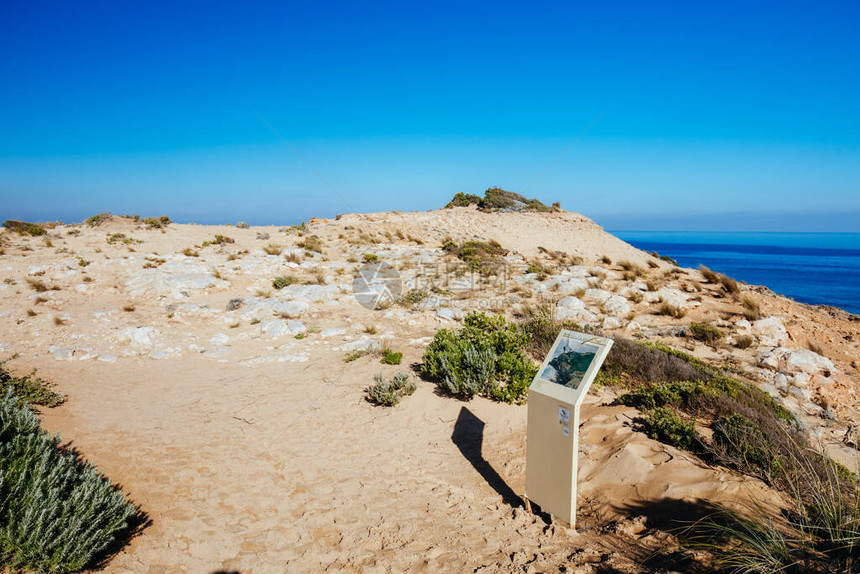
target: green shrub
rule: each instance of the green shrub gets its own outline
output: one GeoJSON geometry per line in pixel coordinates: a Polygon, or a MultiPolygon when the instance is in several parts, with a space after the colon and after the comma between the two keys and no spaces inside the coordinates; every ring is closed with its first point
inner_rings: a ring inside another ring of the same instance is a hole
{"type": "Polygon", "coordinates": [[[657,407],[647,412],[642,422],[644,432],[652,439],[686,450],[694,450],[699,442],[695,429],[695,421],[685,420],[672,409],[664,407],[657,407]]]}
{"type": "Polygon", "coordinates": [[[391,365],[398,365],[401,363],[403,354],[402,352],[396,352],[389,349],[385,349],[380,360],[381,363],[391,365]]]}
{"type": "Polygon", "coordinates": [[[366,263],[374,263],[378,262],[379,258],[376,254],[369,253],[365,253],[364,255],[363,253],[363,262],[366,263]]]}
{"type": "Polygon", "coordinates": [[[425,289],[411,289],[402,295],[398,303],[403,306],[408,307],[415,307],[421,303],[430,296],[429,292],[425,289]]]}
{"type": "Polygon", "coordinates": [[[322,253],[324,248],[323,244],[320,238],[316,236],[308,236],[302,241],[296,244],[298,247],[310,252],[315,252],[322,253]]]}
{"type": "Polygon", "coordinates": [[[126,534],[137,511],[121,491],[116,488],[89,463],[81,462],[74,454],[61,451],[59,434],[52,436],[39,428],[39,419],[11,393],[7,393],[0,403],[0,524],[0,563],[13,570],[24,569],[35,571],[68,572],[82,569],[90,565],[126,534]]]}
{"type": "Polygon", "coordinates": [[[481,200],[480,196],[472,194],[466,194],[462,192],[457,192],[449,203],[445,205],[445,208],[460,207],[466,207],[473,204],[478,204],[481,200]]]}
{"type": "Polygon", "coordinates": [[[731,464],[740,470],[748,474],[758,475],[769,481],[781,473],[783,464],[772,441],[765,433],[760,426],[741,414],[734,413],[727,416],[723,416],[712,424],[713,435],[712,439],[713,447],[722,461],[731,464]]]}
{"type": "Polygon", "coordinates": [[[168,216],[163,215],[157,218],[153,217],[145,218],[140,221],[149,227],[147,228],[154,229],[161,229],[168,226],[172,222],[168,216]]]}
{"type": "Polygon", "coordinates": [[[464,327],[459,331],[439,330],[425,352],[420,370],[427,377],[438,382],[442,389],[452,395],[467,399],[477,395],[482,395],[501,401],[512,403],[521,403],[525,401],[527,389],[538,369],[525,353],[529,340],[528,333],[515,324],[508,323],[502,316],[489,316],[478,312],[468,314],[464,320],[464,327]]]}
{"type": "Polygon", "coordinates": [[[293,284],[299,280],[292,276],[277,276],[273,281],[272,285],[275,289],[280,290],[293,284]]]}
{"type": "Polygon", "coordinates": [[[380,373],[374,376],[374,384],[365,389],[366,397],[368,401],[378,405],[389,406],[394,406],[400,401],[403,396],[408,396],[413,394],[417,388],[416,382],[412,379],[408,372],[401,371],[396,374],[390,379],[386,380],[383,374],[380,373]]]}
{"type": "Polygon", "coordinates": [[[3,227],[12,232],[18,233],[19,235],[42,236],[47,234],[47,231],[43,225],[27,222],[12,220],[7,220],[3,223],[3,227]]]}
{"type": "Polygon", "coordinates": [[[719,329],[706,322],[692,322],[689,328],[690,333],[693,338],[711,345],[722,339],[723,335],[719,329]]]}
{"type": "Polygon", "coordinates": [[[105,212],[89,217],[83,222],[90,227],[93,228],[97,227],[103,223],[111,218],[111,213],[105,212]]]}
{"type": "Polygon", "coordinates": [[[545,304],[527,312],[525,320],[519,326],[530,336],[526,348],[527,352],[535,359],[542,360],[550,350],[559,333],[563,329],[582,331],[583,327],[571,321],[558,321],[553,318],[552,308],[545,304]]]}
{"type": "Polygon", "coordinates": [[[448,237],[443,243],[442,247],[443,251],[450,253],[468,265],[471,270],[486,275],[494,274],[503,263],[502,258],[508,251],[495,241],[483,242],[473,240],[458,244],[448,237]]]}
{"type": "Polygon", "coordinates": [[[52,385],[37,377],[35,370],[28,374],[21,377],[15,377],[5,369],[5,363],[12,359],[0,361],[0,396],[4,396],[11,391],[24,404],[31,404],[49,407],[55,407],[66,401],[64,396],[52,390],[52,385]]]}

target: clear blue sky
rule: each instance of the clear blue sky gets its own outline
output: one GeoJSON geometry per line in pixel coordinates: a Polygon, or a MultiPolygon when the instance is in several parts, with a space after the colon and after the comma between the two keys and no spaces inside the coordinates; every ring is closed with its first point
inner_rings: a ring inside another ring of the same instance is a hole
{"type": "Polygon", "coordinates": [[[266,2],[51,2],[4,0],[0,9],[0,218],[79,220],[96,212],[168,214],[178,221],[284,223],[350,211],[433,209],[444,204],[456,190],[477,193],[491,185],[522,192],[582,130],[604,111],[605,115],[526,193],[585,214],[613,229],[712,229],[860,231],[860,2],[645,3],[641,2],[456,3],[266,2]],[[348,201],[346,206],[255,115],[256,110],[348,201]]]}

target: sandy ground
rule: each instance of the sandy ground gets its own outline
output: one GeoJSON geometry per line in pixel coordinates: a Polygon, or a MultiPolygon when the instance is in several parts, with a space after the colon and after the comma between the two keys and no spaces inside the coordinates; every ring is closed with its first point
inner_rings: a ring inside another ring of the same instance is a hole
{"type": "MultiPolygon", "coordinates": [[[[673,544],[665,529],[697,516],[696,498],[743,505],[751,496],[775,505],[776,499],[763,485],[724,469],[706,467],[697,458],[649,439],[632,428],[636,410],[612,405],[612,391],[597,388],[584,405],[581,430],[580,521],[577,533],[520,508],[525,476],[525,406],[509,406],[480,399],[464,402],[438,395],[433,384],[421,381],[417,393],[390,410],[366,403],[363,391],[378,371],[389,375],[419,362],[427,341],[439,327],[457,325],[432,310],[368,310],[354,302],[350,279],[363,253],[373,252],[394,263],[442,256],[437,247],[443,237],[494,239],[528,257],[538,257],[538,246],[578,254],[594,265],[602,256],[646,263],[648,257],[577,214],[491,216],[462,209],[427,213],[356,215],[312,222],[308,233],[324,239],[324,253],[295,264],[261,250],[269,244],[293,249],[304,237],[272,228],[237,229],[231,226],[170,225],[164,233],[116,220],[71,236],[64,225],[53,230],[51,248],[40,238],[5,237],[5,254],[0,257],[0,308],[0,352],[22,354],[8,366],[18,373],[35,367],[69,397],[66,405],[43,412],[46,429],[57,431],[124,489],[152,522],[104,567],[107,572],[428,572],[641,571],[645,562],[681,571],[687,566],[659,556],[673,544]],[[270,291],[273,276],[290,272],[309,278],[316,268],[325,269],[327,294],[293,316],[312,331],[306,338],[268,334],[242,310],[225,312],[228,299],[286,300],[285,291],[270,291]],[[345,347],[371,340],[404,352],[402,367],[385,366],[372,354],[345,363],[345,347]],[[158,282],[171,274],[194,276],[194,265],[208,269],[207,286],[158,282]],[[216,234],[229,235],[236,243],[195,248],[216,234]],[[29,287],[26,277],[62,289],[38,294],[29,287]],[[143,243],[107,243],[106,236],[120,232],[143,243]],[[128,338],[141,327],[155,329],[138,341],[128,338]],[[181,255],[185,247],[197,251],[198,256],[181,255]],[[358,238],[363,232],[379,243],[358,238]],[[141,288],[141,277],[154,279],[141,288]]],[[[793,339],[822,338],[822,326],[829,326],[827,341],[846,398],[836,421],[805,414],[835,450],[856,408],[853,364],[860,335],[853,319],[762,293],[765,309],[782,314],[793,339]]],[[[644,304],[629,316],[638,323],[648,317],[655,329],[671,325],[672,319],[653,315],[644,304]]],[[[726,300],[710,301],[692,310],[688,318],[726,312],[726,300]]],[[[697,354],[720,357],[723,352],[692,345],[697,354]]]]}

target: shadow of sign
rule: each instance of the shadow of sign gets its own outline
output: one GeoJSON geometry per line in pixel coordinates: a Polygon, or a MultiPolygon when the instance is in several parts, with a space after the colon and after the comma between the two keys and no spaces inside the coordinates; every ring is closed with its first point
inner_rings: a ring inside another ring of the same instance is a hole
{"type": "Polygon", "coordinates": [[[482,452],[483,438],[485,423],[477,417],[466,407],[462,407],[454,427],[452,435],[452,441],[458,448],[463,455],[488,484],[500,495],[505,503],[513,507],[524,507],[523,500],[508,485],[483,456],[482,452]]]}

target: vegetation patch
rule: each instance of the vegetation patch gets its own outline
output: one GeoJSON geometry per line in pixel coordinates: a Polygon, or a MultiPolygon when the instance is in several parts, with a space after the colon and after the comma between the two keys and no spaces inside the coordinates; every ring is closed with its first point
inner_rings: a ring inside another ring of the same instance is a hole
{"type": "Polygon", "coordinates": [[[503,317],[474,312],[465,316],[463,328],[458,331],[439,330],[425,351],[421,371],[424,376],[437,382],[444,392],[465,399],[480,395],[499,401],[511,403],[521,403],[525,401],[528,388],[538,369],[525,352],[531,336],[517,324],[507,322],[503,317]]]}
{"type": "Polygon", "coordinates": [[[167,227],[172,221],[167,215],[163,215],[159,217],[150,217],[139,220],[150,229],[162,229],[167,227]]]}
{"type": "Polygon", "coordinates": [[[515,192],[507,191],[497,187],[491,187],[486,190],[483,198],[474,194],[456,193],[452,199],[444,208],[465,207],[475,204],[481,211],[519,211],[550,212],[560,209],[559,205],[554,203],[552,207],[547,206],[537,199],[529,199],[515,192]]]}
{"type": "Polygon", "coordinates": [[[36,236],[43,236],[47,234],[47,230],[43,225],[34,223],[14,220],[7,220],[3,222],[3,227],[11,232],[21,235],[36,236]]]}
{"type": "Polygon", "coordinates": [[[0,402],[0,466],[3,470],[0,485],[0,562],[13,571],[20,569],[50,572],[70,572],[92,566],[129,533],[138,511],[115,486],[89,463],[81,461],[75,453],[61,450],[59,435],[51,435],[39,427],[40,421],[10,390],[0,402]]]}
{"type": "Polygon", "coordinates": [[[480,273],[485,276],[495,274],[504,263],[503,256],[509,252],[493,239],[488,242],[472,240],[459,244],[450,238],[443,240],[442,250],[456,257],[462,261],[473,271],[480,273]]]}
{"type": "Polygon", "coordinates": [[[402,371],[387,380],[381,372],[374,376],[374,384],[365,389],[366,397],[368,401],[374,404],[384,406],[395,406],[405,396],[409,396],[413,394],[418,386],[408,372],[402,371]]]}
{"type": "Polygon", "coordinates": [[[694,338],[710,345],[714,344],[722,338],[723,334],[720,330],[709,323],[705,322],[692,322],[689,328],[690,335],[694,338]]]}
{"type": "Polygon", "coordinates": [[[236,242],[233,238],[219,234],[216,234],[212,240],[204,241],[201,245],[201,247],[206,247],[212,245],[219,245],[232,244],[236,242]]]}
{"type": "Polygon", "coordinates": [[[275,289],[280,290],[293,284],[298,282],[297,278],[293,276],[277,276],[273,281],[272,285],[275,289]]]}
{"type": "Polygon", "coordinates": [[[675,411],[664,407],[657,407],[647,412],[641,422],[643,432],[651,438],[685,450],[694,450],[699,441],[695,428],[695,422],[684,418],[675,411]]]}
{"type": "Polygon", "coordinates": [[[380,359],[380,363],[391,365],[398,365],[401,363],[403,354],[402,352],[396,352],[390,349],[384,349],[384,350],[380,359]]]}
{"type": "Polygon", "coordinates": [[[17,356],[13,356],[0,362],[0,395],[4,396],[10,392],[14,394],[22,404],[28,404],[49,407],[55,407],[65,402],[65,397],[52,389],[53,385],[45,381],[36,375],[36,369],[26,375],[19,377],[14,376],[6,370],[5,364],[17,356]]]}

